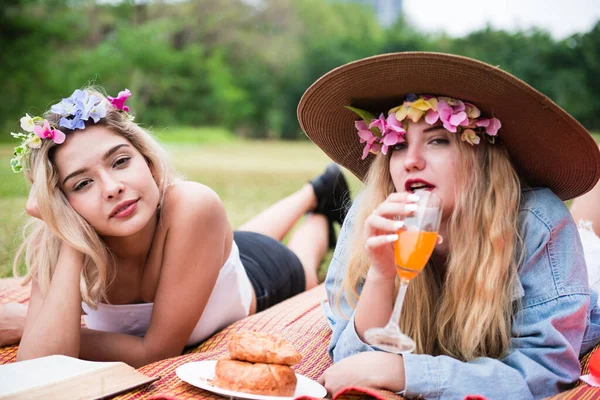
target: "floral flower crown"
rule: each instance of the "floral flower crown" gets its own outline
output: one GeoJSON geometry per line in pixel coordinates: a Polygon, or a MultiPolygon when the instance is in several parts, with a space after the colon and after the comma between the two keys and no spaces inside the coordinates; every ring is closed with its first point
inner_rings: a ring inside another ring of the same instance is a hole
{"type": "Polygon", "coordinates": [[[388,148],[404,141],[404,137],[408,124],[407,118],[414,122],[418,122],[422,116],[428,124],[433,125],[440,119],[444,128],[450,132],[461,134],[460,139],[472,145],[479,144],[482,137],[487,139],[491,143],[495,143],[495,137],[501,127],[501,122],[496,118],[482,118],[480,110],[470,103],[444,96],[422,95],[408,94],[401,105],[390,109],[386,119],[383,113],[377,118],[367,111],[348,106],[346,107],[362,118],[354,123],[361,143],[365,143],[362,159],[366,158],[369,152],[376,154],[380,151],[387,155],[388,148]]]}
{"type": "MultiPolygon", "coordinates": [[[[76,89],[70,97],[62,99],[60,103],[53,105],[49,112],[60,115],[59,126],[72,130],[85,128],[84,121],[91,119],[96,123],[107,115],[107,103],[101,98],[84,90],[76,89]]],[[[19,120],[21,128],[28,133],[10,133],[14,137],[22,140],[21,145],[14,148],[13,157],[10,161],[13,172],[17,173],[22,171],[24,166],[23,159],[30,153],[31,149],[37,149],[41,147],[43,139],[53,140],[57,144],[62,144],[67,136],[45,118],[38,116],[33,117],[27,114],[19,120]]],[[[119,92],[116,98],[107,95],[108,100],[115,109],[123,111],[129,119],[133,121],[133,116],[129,115],[129,107],[124,104],[131,93],[129,89],[119,92]]]]}

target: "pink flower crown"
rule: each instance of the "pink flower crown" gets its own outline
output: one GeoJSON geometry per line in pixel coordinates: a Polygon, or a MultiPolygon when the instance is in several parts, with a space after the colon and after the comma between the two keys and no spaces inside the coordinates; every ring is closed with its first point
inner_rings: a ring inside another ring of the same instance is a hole
{"type": "MultiPolygon", "coordinates": [[[[70,97],[62,99],[60,103],[53,105],[49,111],[60,116],[59,126],[72,130],[85,128],[84,122],[91,118],[95,123],[106,116],[108,104],[101,98],[84,90],[76,89],[70,97]]],[[[21,140],[21,145],[14,148],[13,157],[10,161],[13,172],[17,173],[22,171],[24,166],[23,159],[30,153],[31,149],[39,149],[42,144],[42,139],[51,140],[58,144],[63,143],[66,138],[65,134],[43,117],[26,114],[20,121],[20,126],[26,133],[17,133],[11,132],[12,136],[21,140]]],[[[132,93],[127,88],[115,97],[106,96],[113,108],[126,112],[128,119],[133,120],[133,116],[128,115],[129,107],[125,105],[126,100],[132,93]]]]}
{"type": "Polygon", "coordinates": [[[479,144],[482,137],[487,139],[491,143],[495,143],[495,137],[501,127],[501,122],[496,118],[482,118],[480,110],[470,103],[444,96],[422,95],[408,94],[401,105],[390,109],[386,119],[383,113],[377,118],[367,111],[348,106],[346,107],[362,118],[354,123],[361,143],[365,143],[362,159],[366,158],[369,152],[376,154],[380,152],[387,154],[389,147],[404,142],[404,135],[408,126],[407,118],[414,122],[418,122],[423,116],[425,121],[431,125],[441,121],[444,128],[450,132],[460,134],[460,139],[472,145],[479,144]]]}

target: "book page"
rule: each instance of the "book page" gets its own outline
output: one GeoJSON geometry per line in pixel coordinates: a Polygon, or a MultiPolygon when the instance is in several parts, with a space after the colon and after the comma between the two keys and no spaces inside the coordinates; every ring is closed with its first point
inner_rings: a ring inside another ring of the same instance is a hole
{"type": "Polygon", "coordinates": [[[59,355],[44,357],[0,366],[0,399],[7,398],[49,398],[58,395],[62,398],[98,398],[124,391],[140,385],[154,381],[159,378],[149,378],[125,363],[119,362],[99,362],[87,361],[59,355]]]}

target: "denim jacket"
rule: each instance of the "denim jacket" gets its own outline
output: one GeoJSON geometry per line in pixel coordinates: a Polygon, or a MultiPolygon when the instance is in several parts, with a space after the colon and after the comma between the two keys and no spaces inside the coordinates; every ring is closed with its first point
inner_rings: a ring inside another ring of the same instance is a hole
{"type": "MultiPolygon", "coordinates": [[[[553,395],[571,387],[581,374],[579,358],[600,341],[600,310],[597,305],[597,293],[590,292],[582,247],[576,226],[563,202],[548,189],[524,190],[519,215],[520,233],[524,242],[524,258],[518,270],[519,280],[513,289],[513,298],[520,307],[513,317],[511,347],[503,359],[479,358],[469,362],[463,362],[448,356],[434,356],[423,354],[405,354],[404,358],[406,387],[403,394],[408,398],[421,396],[428,399],[462,399],[467,395],[481,395],[489,399],[536,399],[553,395]]],[[[347,215],[326,279],[326,286],[329,306],[325,311],[333,331],[329,351],[334,362],[360,352],[377,350],[361,340],[355,330],[354,311],[341,295],[338,309],[336,300],[341,278],[345,273],[350,245],[350,234],[359,199],[357,199],[347,215]]],[[[360,294],[362,283],[357,289],[360,294]]]]}

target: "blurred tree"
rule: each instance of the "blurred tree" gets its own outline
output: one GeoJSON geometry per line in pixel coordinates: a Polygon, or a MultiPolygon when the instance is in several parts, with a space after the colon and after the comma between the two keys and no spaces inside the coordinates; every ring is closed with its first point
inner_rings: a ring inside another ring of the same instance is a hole
{"type": "MultiPolygon", "coordinates": [[[[443,34],[429,35],[421,33],[402,18],[387,29],[382,28],[369,8],[352,3],[311,0],[263,0],[257,3],[240,0],[118,1],[72,0],[4,0],[0,13],[0,89],[7,100],[0,103],[0,127],[15,131],[18,127],[18,118],[25,112],[40,114],[52,102],[70,94],[74,89],[91,82],[103,85],[111,95],[126,87],[134,93],[130,103],[140,122],[158,127],[178,125],[217,125],[233,130],[240,135],[257,138],[303,138],[296,119],[297,103],[305,90],[324,73],[347,62],[385,52],[424,50],[449,52],[469,56],[506,69],[548,95],[571,113],[589,129],[600,129],[600,74],[600,22],[589,32],[556,41],[546,32],[538,29],[511,33],[487,27],[462,38],[451,38],[443,34]]],[[[10,140],[10,135],[0,135],[0,140],[10,140]]]]}
{"type": "Polygon", "coordinates": [[[600,20],[588,33],[575,35],[566,43],[572,50],[571,61],[570,66],[573,73],[580,77],[578,84],[580,96],[573,94],[569,99],[565,99],[568,109],[572,107],[578,107],[574,112],[579,120],[587,127],[591,129],[600,130],[600,83],[600,20]]]}
{"type": "Polygon", "coordinates": [[[62,88],[63,61],[59,55],[69,44],[80,41],[85,31],[85,21],[79,18],[72,12],[64,12],[67,7],[67,0],[38,1],[34,0],[6,0],[0,10],[0,89],[5,100],[0,103],[0,124],[15,130],[16,128],[12,120],[23,112],[38,112],[45,109],[47,104],[56,97],[62,88]]]}
{"type": "Polygon", "coordinates": [[[379,24],[371,10],[354,3],[325,2],[318,0],[293,1],[298,36],[298,46],[301,50],[299,62],[293,63],[289,65],[281,85],[286,95],[280,103],[282,110],[282,138],[293,138],[304,137],[300,134],[296,114],[296,108],[303,93],[315,80],[328,71],[343,64],[362,58],[380,53],[385,43],[385,32],[379,24]]]}

